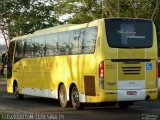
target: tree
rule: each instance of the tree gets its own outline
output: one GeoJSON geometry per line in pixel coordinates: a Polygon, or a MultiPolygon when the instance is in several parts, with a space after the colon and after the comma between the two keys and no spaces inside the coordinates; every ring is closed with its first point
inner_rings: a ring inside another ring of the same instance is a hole
{"type": "Polygon", "coordinates": [[[73,15],[69,20],[68,22],[80,23],[84,21],[87,22],[88,20],[88,22],[98,18],[103,18],[118,17],[122,17],[145,18],[152,19],[154,20],[159,9],[160,0],[117,0],[74,0],[55,0],[55,1],[53,4],[56,15],[59,16],[67,14],[73,14],[73,15]]]}
{"type": "Polygon", "coordinates": [[[4,35],[9,37],[7,38],[5,37],[6,41],[8,38],[9,40],[14,37],[17,36],[31,33],[35,31],[36,30],[45,28],[57,25],[60,22],[57,20],[51,5],[48,0],[3,0],[1,1],[0,2],[0,20],[2,21],[1,26],[1,30],[3,34],[4,35]]]}
{"type": "Polygon", "coordinates": [[[101,5],[99,0],[75,0],[77,1],[73,0],[55,0],[55,2],[53,4],[55,12],[58,17],[62,15],[70,14],[74,15],[73,16],[65,21],[63,22],[74,23],[84,23],[90,21],[92,21],[94,19],[101,18],[102,8],[101,10],[101,5]]]}
{"type": "MultiPolygon", "coordinates": [[[[55,0],[52,4],[54,7],[55,12],[58,17],[64,15],[68,14],[72,14],[73,16],[63,22],[71,23],[75,23],[76,24],[80,23],[89,22],[96,19],[101,18],[121,17],[141,18],[144,18],[153,20],[155,23],[157,30],[158,42],[159,40],[160,41],[160,0],[75,0],[55,0]]],[[[159,46],[160,46],[160,42],[159,42],[159,46]]]]}
{"type": "Polygon", "coordinates": [[[0,19],[2,22],[1,26],[1,30],[4,36],[8,35],[10,40],[14,36],[22,35],[34,32],[36,30],[45,28],[57,25],[58,24],[73,23],[75,24],[89,22],[93,20],[101,18],[120,17],[144,18],[148,19],[152,19],[155,23],[157,27],[157,32],[159,40],[160,38],[160,20],[159,22],[160,16],[160,0],[1,0],[0,3],[0,19]],[[65,16],[66,15],[70,15],[72,16],[62,22],[61,22],[57,19],[61,16],[65,16]]]}

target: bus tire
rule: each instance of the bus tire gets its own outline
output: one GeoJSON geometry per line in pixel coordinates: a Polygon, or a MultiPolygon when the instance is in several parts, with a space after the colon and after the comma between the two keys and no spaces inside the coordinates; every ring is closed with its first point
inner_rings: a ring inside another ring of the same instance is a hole
{"type": "Polygon", "coordinates": [[[79,93],[77,87],[75,85],[72,87],[71,94],[71,102],[74,109],[82,109],[83,107],[82,103],[80,103],[79,98],[79,93]]]}
{"type": "Polygon", "coordinates": [[[64,85],[65,84],[62,84],[59,89],[58,96],[59,102],[61,107],[64,108],[67,106],[67,94],[66,89],[64,85]]]}
{"type": "Polygon", "coordinates": [[[15,83],[14,88],[14,94],[16,99],[21,100],[25,97],[24,96],[23,94],[19,94],[19,88],[17,83],[15,83]]]}

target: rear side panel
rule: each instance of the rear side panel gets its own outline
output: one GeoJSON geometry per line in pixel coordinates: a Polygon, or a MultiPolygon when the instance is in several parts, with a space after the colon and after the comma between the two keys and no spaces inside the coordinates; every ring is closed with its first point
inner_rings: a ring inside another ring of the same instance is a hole
{"type": "Polygon", "coordinates": [[[138,100],[145,100],[147,95],[148,95],[147,90],[151,90],[156,88],[156,74],[155,76],[156,70],[156,61],[154,60],[145,61],[141,60],[125,60],[123,61],[105,60],[105,66],[104,85],[104,89],[108,91],[117,91],[117,98],[115,98],[119,101],[138,100]]]}

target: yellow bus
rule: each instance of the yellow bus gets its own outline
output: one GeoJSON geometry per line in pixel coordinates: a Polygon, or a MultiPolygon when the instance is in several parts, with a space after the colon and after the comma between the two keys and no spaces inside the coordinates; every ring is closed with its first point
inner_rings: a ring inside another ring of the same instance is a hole
{"type": "Polygon", "coordinates": [[[7,92],[15,94],[16,98],[22,99],[24,95],[40,96],[42,97],[58,99],[61,107],[65,108],[68,103],[72,103],[73,108],[78,109],[82,107],[83,103],[118,103],[120,107],[127,107],[131,105],[136,101],[141,101],[148,100],[152,101],[157,100],[158,94],[157,79],[158,75],[157,58],[158,60],[157,51],[157,45],[156,30],[153,22],[149,20],[143,19],[119,18],[113,18],[109,19],[100,19],[87,23],[75,25],[71,24],[48,28],[48,29],[39,30],[31,34],[17,37],[11,40],[8,53],[7,72],[7,92]]]}

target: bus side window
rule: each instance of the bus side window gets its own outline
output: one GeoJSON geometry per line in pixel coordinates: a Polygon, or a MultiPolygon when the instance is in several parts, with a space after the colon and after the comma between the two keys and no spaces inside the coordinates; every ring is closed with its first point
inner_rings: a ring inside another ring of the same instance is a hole
{"type": "Polygon", "coordinates": [[[38,45],[39,47],[38,43],[39,44],[36,39],[36,37],[33,37],[32,40],[33,51],[33,55],[34,57],[38,57],[39,56],[38,53],[38,45]]]}
{"type": "Polygon", "coordinates": [[[24,42],[22,40],[18,40],[16,43],[16,47],[15,51],[14,62],[15,63],[21,59],[23,58],[23,50],[24,42]]]}
{"type": "Polygon", "coordinates": [[[82,53],[86,53],[84,54],[90,53],[94,53],[96,43],[97,35],[97,31],[98,31],[97,27],[89,27],[91,28],[87,28],[82,32],[83,34],[83,48],[82,53]]]}
{"type": "Polygon", "coordinates": [[[35,57],[43,57],[45,54],[45,36],[43,35],[41,36],[39,36],[32,38],[32,56],[35,57]]]}
{"type": "Polygon", "coordinates": [[[75,30],[71,31],[70,41],[71,43],[71,54],[80,54],[82,49],[82,34],[81,29],[77,29],[79,30],[75,30]]]}
{"type": "Polygon", "coordinates": [[[60,55],[68,55],[70,50],[70,45],[69,44],[70,40],[69,42],[70,36],[70,32],[68,31],[64,32],[62,32],[58,34],[59,36],[58,35],[59,41],[58,40],[59,46],[59,50],[58,50],[60,55]]]}
{"type": "Polygon", "coordinates": [[[52,55],[57,55],[58,53],[57,49],[58,47],[57,43],[58,41],[58,34],[56,33],[52,33],[54,34],[50,34],[46,35],[46,43],[45,48],[46,46],[46,51],[45,52],[47,56],[52,55]]]}
{"type": "Polygon", "coordinates": [[[24,57],[32,57],[33,55],[32,50],[33,52],[32,39],[31,38],[27,38],[29,39],[25,40],[24,45],[24,57]]]}

